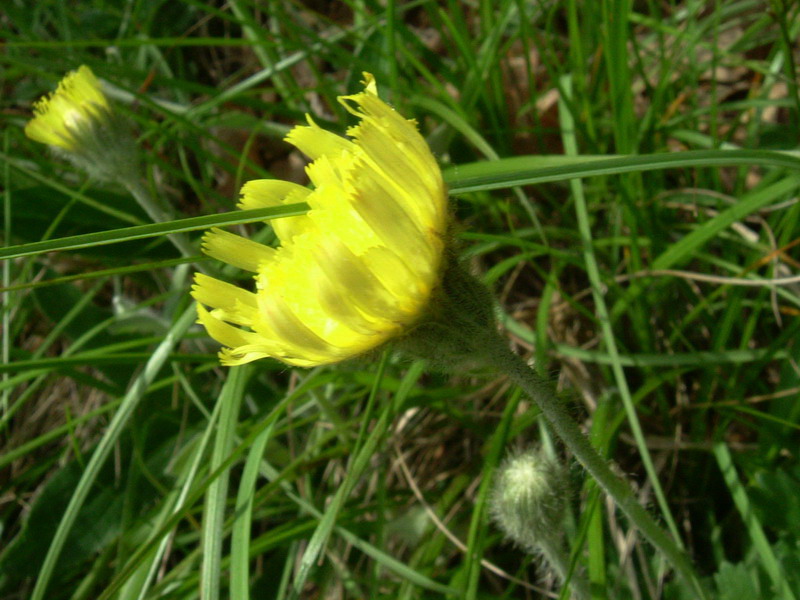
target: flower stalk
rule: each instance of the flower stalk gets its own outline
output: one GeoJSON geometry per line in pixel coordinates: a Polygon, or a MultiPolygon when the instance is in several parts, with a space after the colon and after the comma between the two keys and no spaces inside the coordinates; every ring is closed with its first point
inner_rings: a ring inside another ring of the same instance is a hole
{"type": "Polygon", "coordinates": [[[638,501],[629,484],[613,473],[605,459],[600,455],[570,416],[549,383],[538,376],[522,358],[509,349],[507,341],[498,333],[492,309],[492,298],[489,290],[460,264],[454,256],[450,256],[438,290],[434,294],[426,316],[408,335],[396,342],[398,349],[427,360],[433,367],[448,371],[478,366],[489,367],[499,373],[504,374],[530,396],[561,440],[588,472],[614,501],[628,518],[671,564],[679,575],[694,588],[698,598],[707,598],[696,574],[684,552],[660,526],[638,501]]]}
{"type": "Polygon", "coordinates": [[[569,415],[564,405],[557,397],[551,385],[536,374],[521,357],[510,350],[503,339],[495,334],[492,345],[488,343],[482,357],[487,365],[502,373],[527,393],[540,409],[549,423],[570,451],[628,518],[670,563],[678,574],[693,587],[698,598],[707,598],[706,593],[684,552],[658,524],[639,502],[629,484],[613,473],[605,459],[599,454],[569,415]]]}

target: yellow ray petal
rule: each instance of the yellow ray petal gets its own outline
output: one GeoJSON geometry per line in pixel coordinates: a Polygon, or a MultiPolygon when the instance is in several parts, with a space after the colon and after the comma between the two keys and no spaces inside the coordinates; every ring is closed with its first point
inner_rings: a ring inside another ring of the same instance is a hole
{"type": "Polygon", "coordinates": [[[354,148],[353,143],[343,137],[320,128],[307,114],[308,126],[296,126],[286,135],[285,140],[297,148],[312,160],[325,156],[335,157],[345,152],[352,152],[354,148]]]}
{"type": "Polygon", "coordinates": [[[199,302],[215,309],[211,314],[223,320],[240,325],[251,327],[257,311],[257,299],[255,294],[233,285],[208,276],[201,273],[195,273],[195,284],[192,289],[192,297],[199,302]]]}
{"type": "Polygon", "coordinates": [[[214,316],[200,304],[197,304],[198,320],[206,329],[208,333],[211,337],[225,346],[232,347],[261,344],[265,341],[262,337],[255,333],[246,331],[225,322],[214,316]]]}
{"type": "Polygon", "coordinates": [[[260,179],[246,182],[240,192],[241,197],[238,207],[244,209],[266,208],[303,201],[312,192],[307,188],[291,182],[274,179],[260,179]]]}
{"type": "Polygon", "coordinates": [[[334,314],[346,307],[348,316],[337,317],[354,330],[364,334],[388,328],[403,312],[404,308],[360,258],[355,255],[338,239],[332,237],[319,243],[315,251],[315,259],[319,267],[319,293],[323,295],[327,304],[333,307],[328,310],[334,314]],[[349,316],[353,313],[357,314],[351,320],[349,316]]]}
{"type": "Polygon", "coordinates": [[[223,262],[251,272],[258,272],[259,264],[273,260],[275,249],[217,228],[213,228],[204,235],[202,249],[206,254],[223,262]]]}
{"type": "Polygon", "coordinates": [[[369,121],[365,121],[354,133],[365,155],[369,157],[372,168],[401,192],[409,211],[421,221],[438,228],[443,223],[446,216],[446,198],[443,184],[439,176],[432,177],[424,166],[428,158],[418,156],[408,145],[395,141],[384,129],[369,121]]]}
{"type": "Polygon", "coordinates": [[[394,190],[382,176],[368,168],[354,170],[353,180],[350,190],[352,206],[375,233],[382,243],[410,266],[421,276],[427,276],[433,270],[438,269],[438,257],[441,252],[441,247],[430,233],[433,228],[431,223],[420,223],[421,218],[412,218],[405,198],[394,190]]]}
{"type": "MultiPolygon", "coordinates": [[[[272,179],[262,179],[247,182],[241,189],[241,198],[238,207],[242,209],[264,208],[302,202],[306,202],[312,191],[295,183],[272,179]]],[[[310,225],[307,214],[298,216],[279,218],[268,221],[281,241],[288,241],[293,237],[307,230],[310,225]]]]}
{"type": "Polygon", "coordinates": [[[259,294],[259,308],[264,318],[277,336],[276,341],[288,354],[311,357],[315,357],[321,360],[325,360],[337,355],[336,348],[318,335],[303,322],[277,293],[259,294]]]}

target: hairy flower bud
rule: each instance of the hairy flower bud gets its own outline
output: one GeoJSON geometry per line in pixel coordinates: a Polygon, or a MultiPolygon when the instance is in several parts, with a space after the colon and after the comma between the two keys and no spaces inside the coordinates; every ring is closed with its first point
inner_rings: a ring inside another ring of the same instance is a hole
{"type": "Polygon", "coordinates": [[[490,499],[490,509],[493,520],[508,538],[540,560],[539,565],[565,585],[570,584],[574,599],[583,600],[590,597],[587,582],[580,573],[571,572],[568,552],[562,534],[562,522],[568,501],[566,472],[562,465],[539,448],[513,454],[505,460],[498,470],[490,499]]]}
{"type": "Polygon", "coordinates": [[[533,449],[508,457],[500,467],[497,475],[490,502],[492,517],[504,534],[529,552],[538,551],[542,540],[557,539],[567,502],[566,476],[561,466],[540,449],[533,449]]]}
{"type": "Polygon", "coordinates": [[[46,144],[58,153],[66,157],[93,176],[107,181],[132,179],[136,172],[136,146],[125,119],[114,110],[103,92],[100,83],[89,67],[84,65],[69,73],[60,81],[57,90],[34,104],[34,118],[25,125],[25,133],[30,139],[46,144]]]}

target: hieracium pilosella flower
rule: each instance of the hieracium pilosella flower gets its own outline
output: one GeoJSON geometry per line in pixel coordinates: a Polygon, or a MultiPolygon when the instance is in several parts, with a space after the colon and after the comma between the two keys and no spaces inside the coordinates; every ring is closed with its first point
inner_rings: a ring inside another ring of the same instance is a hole
{"type": "Polygon", "coordinates": [[[292,365],[311,366],[337,362],[369,351],[411,328],[423,313],[440,278],[447,223],[447,197],[439,167],[413,121],[408,121],[378,97],[374,77],[365,73],[365,90],[338,100],[361,122],[347,131],[350,140],[319,128],[309,116],[307,125],[295,127],[285,138],[312,160],[306,169],[314,189],[279,180],[253,180],[242,186],[240,209],[251,209],[305,201],[311,208],[306,215],[271,221],[281,246],[273,248],[216,228],[204,236],[204,251],[214,258],[253,273],[256,290],[252,291],[197,273],[192,294],[198,302],[199,319],[211,336],[225,346],[219,355],[224,365],[236,365],[271,356],[292,365]]]}
{"type": "Polygon", "coordinates": [[[25,134],[31,139],[46,144],[94,176],[106,180],[128,179],[136,175],[136,146],[125,119],[114,110],[103,92],[101,84],[89,67],[82,65],[78,69],[67,74],[60,82],[55,92],[34,103],[34,118],[25,125],[25,134]]]}

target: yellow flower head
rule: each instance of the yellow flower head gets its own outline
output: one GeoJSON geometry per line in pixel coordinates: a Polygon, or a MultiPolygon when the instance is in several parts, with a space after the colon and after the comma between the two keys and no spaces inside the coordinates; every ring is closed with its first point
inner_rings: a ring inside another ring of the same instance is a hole
{"type": "Polygon", "coordinates": [[[374,78],[365,73],[365,91],[338,99],[361,123],[347,130],[350,140],[321,129],[308,117],[308,125],[295,127],[285,138],[313,160],[306,169],[314,190],[280,180],[253,180],[242,186],[240,209],[251,209],[305,201],[311,208],[306,215],[273,221],[273,227],[282,244],[275,249],[215,228],[204,236],[204,251],[214,258],[254,273],[255,293],[201,274],[196,274],[192,295],[198,302],[199,321],[213,338],[226,346],[219,355],[224,365],[241,364],[270,356],[292,365],[309,366],[338,362],[373,349],[412,326],[422,314],[440,277],[447,216],[446,193],[438,165],[413,121],[407,120],[378,98],[374,78]]]}
{"type": "Polygon", "coordinates": [[[25,125],[25,134],[33,140],[73,152],[81,142],[82,131],[94,125],[96,121],[105,119],[110,110],[108,102],[102,91],[99,82],[89,67],[84,65],[69,73],[62,79],[54,93],[38,101],[34,106],[35,117],[25,125]]]}

